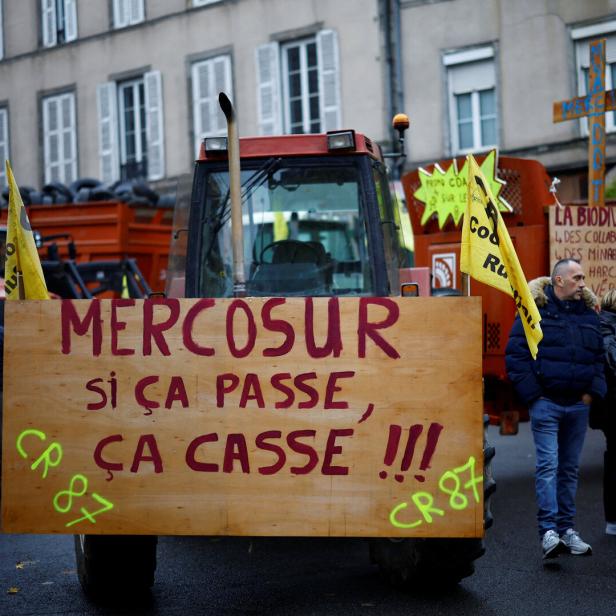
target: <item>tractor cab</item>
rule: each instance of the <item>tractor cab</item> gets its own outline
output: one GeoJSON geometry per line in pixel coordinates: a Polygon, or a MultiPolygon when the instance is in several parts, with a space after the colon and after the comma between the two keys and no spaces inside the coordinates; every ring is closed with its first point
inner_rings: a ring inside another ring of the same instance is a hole
{"type": "MultiPolygon", "coordinates": [[[[361,134],[346,131],[339,133],[240,139],[244,274],[247,296],[380,296],[400,294],[398,269],[408,264],[400,240],[400,218],[398,208],[389,191],[389,182],[379,147],[361,134]]],[[[176,213],[175,238],[186,258],[177,259],[178,246],[172,247],[168,294],[192,297],[233,297],[233,248],[231,222],[230,185],[226,147],[223,139],[205,140],[196,165],[190,212],[176,213]],[[184,273],[172,265],[181,262],[185,268],[185,289],[177,293],[177,283],[184,273]]]]}

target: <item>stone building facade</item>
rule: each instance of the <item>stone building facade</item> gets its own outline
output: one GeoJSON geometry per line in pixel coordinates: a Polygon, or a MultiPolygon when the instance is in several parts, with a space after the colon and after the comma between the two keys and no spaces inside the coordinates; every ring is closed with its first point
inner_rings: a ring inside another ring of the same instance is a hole
{"type": "MultiPolygon", "coordinates": [[[[55,180],[67,184],[84,175],[112,182],[121,178],[142,177],[162,187],[189,173],[201,137],[224,133],[224,122],[215,102],[218,91],[226,90],[236,104],[241,135],[323,131],[349,127],[368,134],[389,150],[394,139],[389,121],[394,111],[406,110],[411,119],[406,167],[410,168],[452,156],[497,147],[501,153],[538,159],[563,180],[561,191],[568,200],[584,196],[587,159],[587,132],[584,120],[552,124],[552,102],[584,93],[589,40],[597,36],[607,37],[607,88],[616,85],[616,0],[302,0],[0,0],[0,158],[10,157],[18,181],[38,187],[55,180]]],[[[608,166],[616,161],[616,120],[612,111],[606,115],[608,166]]]]}

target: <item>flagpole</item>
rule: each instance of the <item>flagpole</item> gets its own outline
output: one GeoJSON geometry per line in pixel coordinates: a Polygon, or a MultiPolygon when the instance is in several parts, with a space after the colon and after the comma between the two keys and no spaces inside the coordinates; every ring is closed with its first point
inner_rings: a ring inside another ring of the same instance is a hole
{"type": "Polygon", "coordinates": [[[23,278],[23,275],[21,271],[18,271],[16,275],[17,275],[18,287],[18,300],[22,300],[26,299],[25,294],[25,290],[23,278]]]}
{"type": "Polygon", "coordinates": [[[462,288],[462,295],[465,296],[470,296],[470,281],[469,274],[465,273],[462,273],[462,278],[461,282],[462,288]]]}

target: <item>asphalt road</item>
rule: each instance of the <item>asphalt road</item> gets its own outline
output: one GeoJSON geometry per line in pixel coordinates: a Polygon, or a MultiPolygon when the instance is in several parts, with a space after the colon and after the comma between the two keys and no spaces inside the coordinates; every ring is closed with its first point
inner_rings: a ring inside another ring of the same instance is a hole
{"type": "Polygon", "coordinates": [[[501,437],[493,426],[488,433],[498,452],[493,465],[498,488],[493,500],[495,524],[486,536],[487,554],[477,562],[477,572],[450,592],[403,592],[389,588],[369,562],[365,543],[346,540],[269,539],[252,542],[245,539],[161,538],[159,545],[159,566],[150,604],[140,609],[125,606],[106,608],[94,605],[82,596],[75,572],[72,536],[50,536],[0,535],[0,616],[144,614],[166,616],[208,614],[328,615],[400,615],[416,614],[452,616],[476,615],[609,616],[616,614],[616,536],[605,536],[601,500],[601,471],[603,434],[589,430],[583,456],[578,497],[578,527],[584,539],[593,544],[594,554],[590,557],[562,556],[547,567],[542,561],[536,531],[532,474],[534,464],[529,424],[522,424],[518,437],[501,437]]]}

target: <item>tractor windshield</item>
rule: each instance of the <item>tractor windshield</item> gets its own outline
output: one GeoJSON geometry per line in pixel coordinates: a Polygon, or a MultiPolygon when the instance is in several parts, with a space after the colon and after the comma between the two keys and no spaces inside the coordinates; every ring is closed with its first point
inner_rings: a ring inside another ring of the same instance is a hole
{"type": "MultiPolygon", "coordinates": [[[[251,169],[244,167],[241,175],[245,272],[248,296],[265,296],[370,295],[373,291],[372,276],[358,170],[352,162],[333,164],[330,159],[326,165],[303,162],[292,163],[278,158],[269,160],[251,169]]],[[[201,225],[201,256],[199,266],[199,294],[206,297],[231,297],[233,290],[233,274],[231,220],[229,194],[229,177],[226,170],[207,172],[205,179],[205,200],[201,225]]]]}

